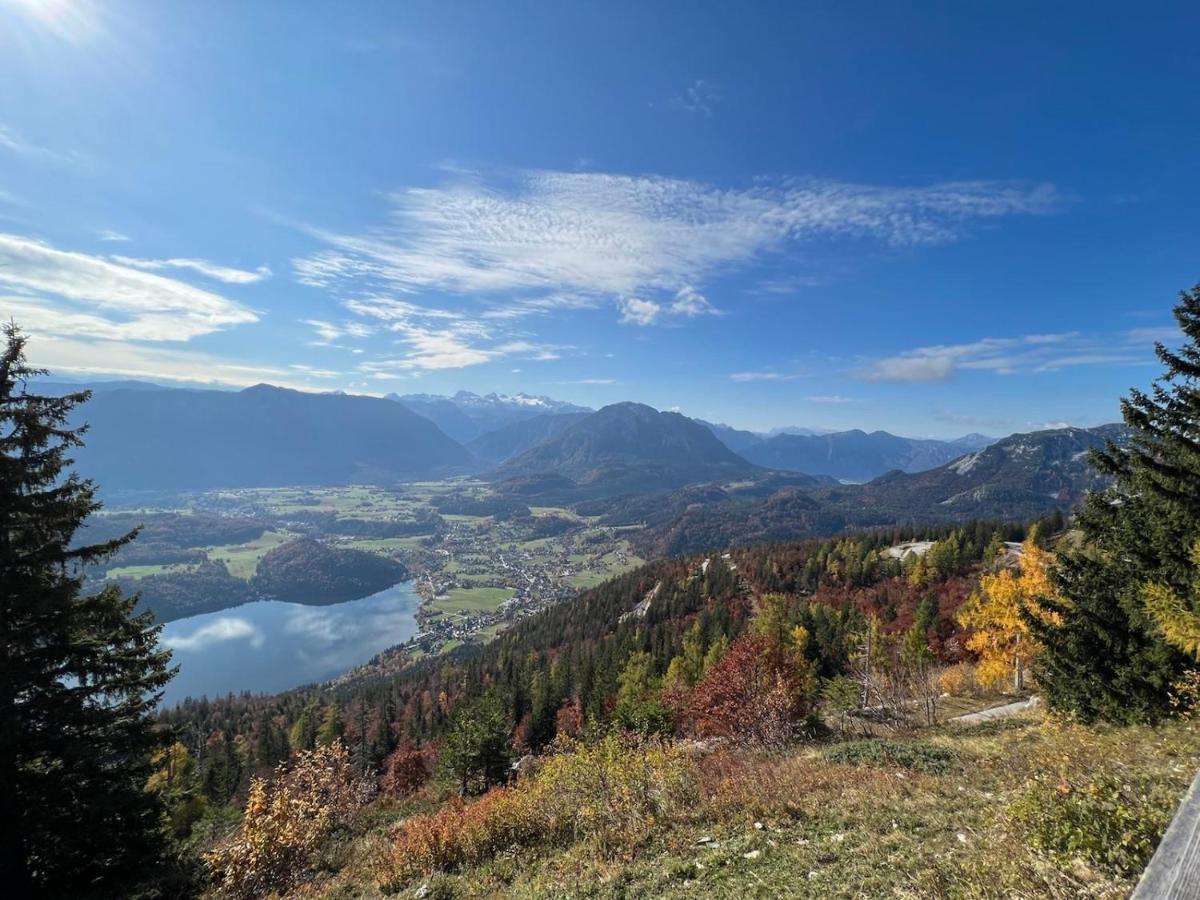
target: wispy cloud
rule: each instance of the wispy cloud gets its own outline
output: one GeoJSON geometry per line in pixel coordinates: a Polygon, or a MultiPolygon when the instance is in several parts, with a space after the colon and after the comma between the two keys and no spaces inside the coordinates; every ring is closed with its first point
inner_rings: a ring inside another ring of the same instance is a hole
{"type": "Polygon", "coordinates": [[[97,236],[100,240],[108,242],[127,242],[131,240],[129,236],[117,231],[108,229],[104,229],[97,232],[97,236]]]}
{"type": "Polygon", "coordinates": [[[183,341],[229,327],[258,321],[257,314],[236,302],[185,282],[132,268],[98,256],[57,249],[46,243],[11,234],[0,234],[0,289],[10,292],[0,300],[0,311],[19,319],[31,332],[71,336],[88,336],[109,339],[152,341],[183,341]]]}
{"type": "Polygon", "coordinates": [[[839,395],[811,395],[806,398],[809,402],[819,404],[838,405],[849,404],[859,402],[856,398],[839,395]]]}
{"type": "Polygon", "coordinates": [[[709,80],[697,79],[679,94],[674,97],[672,103],[684,109],[708,117],[712,117],[717,106],[722,98],[722,93],[718,85],[709,80]]]}
{"type": "Polygon", "coordinates": [[[319,339],[313,344],[329,346],[334,341],[343,337],[358,338],[365,338],[374,333],[375,329],[371,326],[361,322],[351,321],[336,323],[323,320],[307,319],[299,321],[313,328],[319,339]]]}
{"type": "Polygon", "coordinates": [[[615,378],[582,378],[573,380],[558,382],[564,385],[612,385],[617,383],[615,378]]]}
{"type": "Polygon", "coordinates": [[[773,381],[780,382],[797,380],[802,375],[794,373],[784,373],[768,370],[750,371],[736,372],[729,375],[731,381],[742,383],[773,381]]]}
{"type": "Polygon", "coordinates": [[[563,348],[520,340],[494,340],[488,331],[477,324],[465,321],[446,327],[432,328],[408,322],[395,322],[390,328],[398,334],[398,341],[408,347],[408,352],[403,356],[365,361],[358,367],[360,371],[378,379],[409,377],[415,371],[464,368],[506,358],[516,358],[534,361],[556,360],[563,348]]]}
{"type": "Polygon", "coordinates": [[[0,149],[28,159],[40,159],[47,162],[57,162],[61,163],[82,160],[82,155],[74,151],[62,152],[32,141],[12,128],[0,122],[0,149]]]}
{"type": "Polygon", "coordinates": [[[981,181],[946,183],[917,187],[891,187],[796,179],[757,182],[753,187],[727,189],[685,179],[534,170],[489,178],[461,170],[444,186],[408,189],[391,194],[388,221],[359,235],[308,229],[325,247],[293,261],[296,277],[306,284],[333,290],[345,299],[412,297],[431,291],[475,297],[487,306],[493,319],[511,318],[608,302],[615,304],[623,321],[644,326],[717,311],[704,295],[704,284],[715,275],[797,245],[824,240],[868,240],[898,247],[942,243],[965,237],[979,223],[1008,216],[1050,213],[1064,202],[1053,186],[981,181]]]}
{"type": "Polygon", "coordinates": [[[1102,335],[1073,332],[1053,334],[1032,334],[1010,337],[990,337],[967,343],[921,347],[871,362],[852,370],[851,375],[859,380],[871,382],[923,383],[949,380],[961,371],[987,371],[1001,375],[1046,373],[1072,367],[1095,365],[1135,365],[1152,361],[1152,339],[1146,332],[1159,330],[1136,329],[1129,331],[1102,335]]]}
{"type": "Polygon", "coordinates": [[[225,266],[201,259],[192,258],[142,259],[123,256],[112,256],[113,260],[124,265],[144,270],[153,271],[168,269],[184,269],[191,270],[209,278],[230,284],[248,284],[262,281],[273,275],[269,266],[260,266],[253,270],[248,270],[225,266]]]}
{"type": "Polygon", "coordinates": [[[55,372],[84,376],[106,375],[129,378],[231,387],[244,387],[263,382],[301,390],[326,389],[317,376],[326,377],[323,369],[306,371],[287,366],[248,363],[235,359],[173,346],[169,348],[123,341],[59,336],[44,330],[29,328],[34,338],[29,345],[30,360],[35,364],[55,372]]]}

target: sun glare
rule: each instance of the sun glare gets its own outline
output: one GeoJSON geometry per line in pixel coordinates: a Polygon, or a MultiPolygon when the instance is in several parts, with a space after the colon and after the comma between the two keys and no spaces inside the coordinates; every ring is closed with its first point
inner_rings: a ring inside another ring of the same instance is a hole
{"type": "Polygon", "coordinates": [[[90,0],[0,0],[0,11],[9,10],[38,30],[74,43],[89,39],[100,31],[100,19],[98,7],[90,0]]]}

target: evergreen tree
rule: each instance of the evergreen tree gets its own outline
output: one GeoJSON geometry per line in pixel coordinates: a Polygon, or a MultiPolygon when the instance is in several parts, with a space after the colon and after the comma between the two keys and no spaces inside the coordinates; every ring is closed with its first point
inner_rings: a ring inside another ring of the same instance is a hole
{"type": "Polygon", "coordinates": [[[71,542],[85,519],[99,508],[92,484],[72,474],[64,477],[70,449],[81,444],[83,430],[68,423],[71,412],[88,398],[87,391],[49,398],[29,392],[29,379],[45,373],[26,365],[24,336],[11,323],[3,328],[5,343],[0,360],[0,811],[0,866],[8,896],[124,896],[155,873],[164,850],[162,807],[158,796],[145,790],[153,755],[163,744],[149,717],[171,676],[169,653],[159,650],[151,614],[134,614],[135,601],[111,586],[93,595],[84,595],[82,567],[107,557],[135,535],[96,545],[75,547],[71,542]]]}
{"type": "Polygon", "coordinates": [[[457,786],[460,795],[485,791],[491,786],[502,782],[507,776],[511,758],[509,737],[511,725],[504,703],[495,692],[489,692],[473,702],[462,704],[455,711],[450,728],[443,741],[440,764],[444,777],[457,786]]]}
{"type": "Polygon", "coordinates": [[[1200,599],[1190,590],[1195,576],[1190,553],[1200,535],[1200,285],[1182,294],[1174,314],[1186,340],[1177,352],[1157,343],[1156,352],[1166,369],[1148,394],[1134,388],[1120,406],[1131,436],[1128,448],[1111,444],[1093,456],[1093,465],[1115,480],[1111,490],[1090,495],[1076,519],[1085,539],[1084,548],[1063,557],[1056,580],[1064,600],[1044,604],[1057,617],[1042,621],[1028,614],[1029,627],[1045,647],[1036,672],[1050,705],[1088,720],[1151,721],[1168,713],[1171,685],[1189,665],[1188,657],[1169,641],[1155,618],[1155,601],[1168,594],[1185,603],[1176,613],[1200,614],[1200,599]]]}
{"type": "Polygon", "coordinates": [[[326,709],[315,737],[316,744],[323,746],[329,746],[341,740],[344,735],[345,730],[337,703],[331,703],[326,709]]]}

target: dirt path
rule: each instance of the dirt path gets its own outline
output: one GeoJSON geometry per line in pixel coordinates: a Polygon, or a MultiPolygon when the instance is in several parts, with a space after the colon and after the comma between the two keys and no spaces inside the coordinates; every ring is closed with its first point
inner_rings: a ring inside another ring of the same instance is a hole
{"type": "Polygon", "coordinates": [[[1034,696],[1028,699],[980,711],[951,718],[946,721],[953,724],[970,725],[994,719],[1008,717],[1037,707],[1040,702],[1040,697],[1034,696]]]}

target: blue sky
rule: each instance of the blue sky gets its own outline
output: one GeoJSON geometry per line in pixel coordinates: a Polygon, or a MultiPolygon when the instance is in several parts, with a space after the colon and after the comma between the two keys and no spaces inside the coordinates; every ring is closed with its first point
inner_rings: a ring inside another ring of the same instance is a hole
{"type": "Polygon", "coordinates": [[[234,386],[265,381],[308,389],[370,392],[532,391],[596,406],[629,398],[744,427],[868,427],[915,435],[998,434],[1056,423],[1095,424],[1117,418],[1117,397],[1154,377],[1152,341],[1171,338],[1174,294],[1199,280],[1200,111],[1194,54],[1200,11],[1196,4],[1010,3],[150,3],[0,0],[0,314],[26,326],[34,360],[75,378],[113,375],[234,386]]]}

